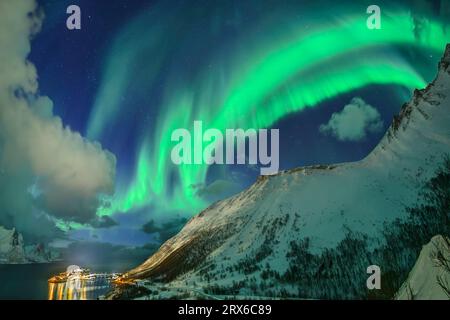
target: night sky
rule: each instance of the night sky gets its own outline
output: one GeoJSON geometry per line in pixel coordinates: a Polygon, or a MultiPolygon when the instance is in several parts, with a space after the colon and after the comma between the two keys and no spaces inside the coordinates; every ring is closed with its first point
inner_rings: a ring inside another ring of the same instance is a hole
{"type": "MultiPolygon", "coordinates": [[[[207,126],[215,128],[280,128],[280,170],[307,165],[354,161],[364,158],[383,136],[393,117],[411,96],[414,88],[422,88],[433,78],[446,42],[450,40],[449,18],[450,6],[444,1],[377,1],[382,11],[382,30],[368,30],[366,8],[372,1],[302,1],[146,1],[38,0],[45,15],[41,31],[33,38],[29,59],[37,68],[40,95],[49,97],[53,103],[53,115],[60,117],[65,125],[89,140],[98,142],[115,157],[115,191],[103,195],[97,204],[95,221],[62,214],[52,220],[60,233],[48,236],[47,241],[60,244],[78,240],[137,246],[164,241],[184,224],[187,219],[215,201],[236,193],[251,185],[259,175],[259,169],[249,165],[175,166],[170,162],[171,130],[180,127],[191,128],[193,120],[203,120],[207,126]],[[82,30],[66,29],[66,8],[73,3],[81,7],[82,30]]],[[[45,194],[48,190],[37,182],[35,187],[45,194]]]]}

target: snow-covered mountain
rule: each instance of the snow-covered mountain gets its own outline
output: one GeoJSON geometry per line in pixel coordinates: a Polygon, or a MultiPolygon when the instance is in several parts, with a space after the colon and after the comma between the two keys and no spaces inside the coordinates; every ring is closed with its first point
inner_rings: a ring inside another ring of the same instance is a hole
{"type": "Polygon", "coordinates": [[[447,45],[446,52],[440,63],[437,78],[423,90],[416,90],[411,101],[403,106],[378,146],[364,159],[358,162],[304,167],[282,172],[272,176],[262,176],[248,189],[228,199],[217,202],[190,220],[178,234],[164,243],[158,251],[141,265],[127,273],[124,277],[164,282],[168,289],[189,288],[207,294],[234,296],[295,297],[310,298],[384,298],[393,296],[411,269],[423,244],[422,239],[429,235],[420,228],[412,228],[413,232],[404,231],[417,222],[408,208],[420,206],[422,194],[450,152],[450,45],[447,45]],[[367,267],[372,264],[380,265],[382,273],[382,291],[368,290],[366,286],[367,267]]]}
{"type": "Polygon", "coordinates": [[[450,299],[450,239],[439,235],[432,238],[430,242],[424,246],[421,251],[418,259],[407,279],[397,294],[395,299],[404,300],[446,300],[450,299]]]}
{"type": "Polygon", "coordinates": [[[46,247],[44,244],[41,243],[37,244],[27,245],[25,248],[25,255],[28,262],[33,263],[45,263],[55,261],[59,259],[60,259],[60,253],[56,250],[52,248],[46,247]]]}
{"type": "Polygon", "coordinates": [[[42,244],[24,246],[23,236],[14,228],[11,230],[6,229],[0,225],[0,264],[12,264],[35,263],[44,263],[53,261],[58,258],[58,253],[47,248],[42,244]]]}
{"type": "Polygon", "coordinates": [[[0,226],[0,263],[26,263],[25,253],[24,248],[23,239],[22,235],[18,233],[16,229],[8,230],[0,226]]]}

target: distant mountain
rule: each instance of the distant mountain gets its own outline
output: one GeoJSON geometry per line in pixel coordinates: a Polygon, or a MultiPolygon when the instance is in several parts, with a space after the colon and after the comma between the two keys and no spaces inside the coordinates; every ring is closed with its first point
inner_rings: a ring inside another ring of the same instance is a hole
{"type": "Polygon", "coordinates": [[[0,263],[26,263],[25,253],[24,248],[23,239],[22,235],[18,233],[16,229],[8,230],[0,226],[0,263]]]}
{"type": "Polygon", "coordinates": [[[36,263],[44,263],[53,261],[57,259],[59,255],[58,253],[45,247],[43,244],[31,245],[25,246],[22,235],[15,229],[8,230],[1,226],[0,227],[0,264],[13,264],[36,263]]]}
{"type": "MultiPolygon", "coordinates": [[[[358,162],[304,167],[281,172],[277,175],[260,177],[250,188],[228,199],[217,202],[190,220],[178,234],[163,244],[159,250],[141,265],[125,274],[125,278],[145,280],[149,289],[157,283],[174,292],[200,292],[208,295],[242,297],[250,296],[341,299],[356,298],[392,298],[406,278],[418,257],[421,247],[437,234],[445,234],[450,226],[448,200],[443,204],[427,199],[442,191],[440,183],[449,183],[450,163],[446,158],[450,152],[450,44],[440,63],[437,78],[423,90],[415,90],[412,100],[405,104],[376,148],[364,159],[358,162]],[[367,267],[373,264],[380,266],[382,274],[382,290],[367,290],[367,267]]],[[[442,196],[449,197],[448,190],[442,196]]]]}

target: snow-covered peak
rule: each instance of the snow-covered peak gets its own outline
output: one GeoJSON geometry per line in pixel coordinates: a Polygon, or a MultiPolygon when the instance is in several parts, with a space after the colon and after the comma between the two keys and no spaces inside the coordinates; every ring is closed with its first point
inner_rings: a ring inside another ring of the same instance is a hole
{"type": "Polygon", "coordinates": [[[17,232],[15,228],[8,230],[0,226],[0,263],[25,263],[26,261],[25,254],[23,246],[23,239],[22,235],[17,232]]]}
{"type": "Polygon", "coordinates": [[[439,64],[437,78],[425,88],[420,90],[416,89],[410,102],[403,105],[399,114],[393,118],[392,123],[385,135],[378,145],[369,155],[364,161],[373,165],[380,161],[384,166],[388,162],[395,165],[402,166],[405,162],[409,162],[413,166],[427,158],[432,160],[436,154],[450,151],[450,130],[449,126],[450,114],[449,110],[450,96],[450,45],[447,45],[445,53],[439,64]],[[397,161],[401,161],[400,165],[397,161]]]}
{"type": "Polygon", "coordinates": [[[396,296],[398,300],[450,300],[450,239],[437,234],[429,243],[424,245],[416,262],[407,279],[400,289],[396,296]]]}
{"type": "Polygon", "coordinates": [[[22,234],[21,234],[14,228],[9,230],[0,225],[0,264],[12,264],[35,263],[43,263],[52,261],[58,258],[59,254],[46,248],[43,244],[31,245],[25,246],[22,234]]]}

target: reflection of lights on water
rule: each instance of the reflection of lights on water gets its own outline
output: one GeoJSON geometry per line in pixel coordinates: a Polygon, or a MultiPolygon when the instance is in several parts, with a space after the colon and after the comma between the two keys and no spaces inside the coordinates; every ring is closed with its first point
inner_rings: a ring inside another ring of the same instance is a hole
{"type": "Polygon", "coordinates": [[[87,269],[83,269],[76,265],[72,265],[68,267],[66,272],[51,278],[48,285],[48,300],[82,300],[95,299],[102,295],[107,293],[111,287],[112,281],[118,277],[118,274],[102,274],[90,273],[87,269]]]}
{"type": "Polygon", "coordinates": [[[59,286],[58,289],[58,296],[57,294],[58,300],[63,300],[63,292],[64,288],[63,286],[59,286]]]}
{"type": "Polygon", "coordinates": [[[99,295],[104,294],[111,288],[111,282],[109,279],[91,280],[73,279],[66,282],[58,283],[49,283],[48,290],[49,290],[48,297],[49,300],[79,300],[96,299],[99,295]]]}
{"type": "Polygon", "coordinates": [[[56,284],[54,283],[49,283],[48,298],[48,300],[54,300],[54,296],[55,288],[56,284]]]}

